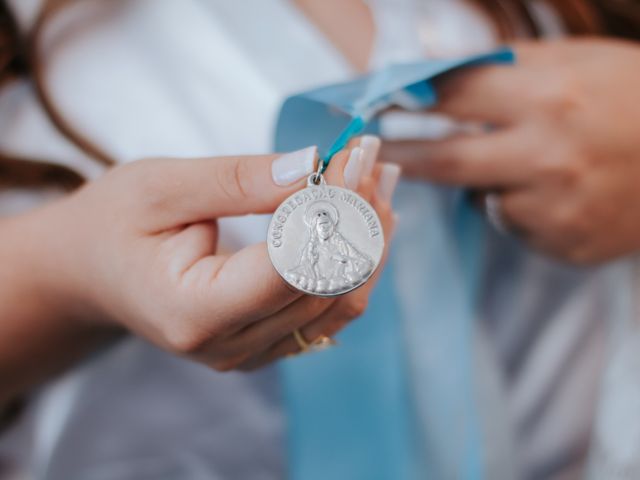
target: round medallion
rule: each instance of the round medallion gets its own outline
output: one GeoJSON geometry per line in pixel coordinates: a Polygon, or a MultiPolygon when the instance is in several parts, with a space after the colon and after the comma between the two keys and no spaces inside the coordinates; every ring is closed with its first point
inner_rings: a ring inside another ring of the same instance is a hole
{"type": "Polygon", "coordinates": [[[384,249],[384,234],[378,215],[370,204],[353,191],[325,184],[315,185],[310,183],[308,187],[292,195],[279,206],[271,220],[268,233],[268,251],[274,267],[287,283],[308,294],[320,296],[335,296],[344,294],[359,287],[369,279],[379,265],[384,249]]]}

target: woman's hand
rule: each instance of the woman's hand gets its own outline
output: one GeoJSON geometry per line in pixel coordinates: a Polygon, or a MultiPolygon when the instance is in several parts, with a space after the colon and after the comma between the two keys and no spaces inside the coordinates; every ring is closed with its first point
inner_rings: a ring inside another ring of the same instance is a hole
{"type": "MultiPolygon", "coordinates": [[[[322,335],[331,336],[365,309],[373,282],[339,299],[309,297],[289,288],[271,265],[265,244],[254,245],[229,255],[217,254],[218,217],[271,212],[289,195],[304,186],[315,165],[315,148],[284,157],[270,156],[236,157],[184,160],[163,159],[141,161],[117,168],[75,194],[31,215],[22,231],[27,243],[44,245],[37,261],[40,290],[77,310],[81,306],[84,328],[107,328],[116,325],[145,337],[168,351],[193,358],[219,370],[252,369],[300,350],[291,333],[298,327],[309,342],[322,335]]],[[[334,157],[326,174],[328,183],[355,188],[377,208],[386,233],[390,236],[394,222],[390,206],[389,182],[398,178],[397,166],[374,165],[377,149],[353,148],[334,157]]],[[[65,312],[65,318],[76,317],[65,312]]]]}
{"type": "Polygon", "coordinates": [[[515,47],[519,59],[516,66],[494,66],[465,71],[443,81],[440,86],[441,102],[436,110],[457,120],[493,126],[486,132],[454,137],[434,142],[399,142],[383,146],[383,160],[399,162],[407,175],[431,181],[498,193],[504,221],[534,246],[561,258],[580,263],[603,261],[640,250],[640,98],[640,45],[601,39],[522,44],[515,47]]]}

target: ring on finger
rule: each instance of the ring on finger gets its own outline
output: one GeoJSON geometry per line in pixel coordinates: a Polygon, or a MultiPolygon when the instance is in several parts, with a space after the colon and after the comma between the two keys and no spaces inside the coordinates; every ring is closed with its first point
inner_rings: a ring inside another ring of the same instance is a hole
{"type": "Polygon", "coordinates": [[[323,335],[321,335],[315,339],[311,342],[308,342],[304,337],[300,329],[295,329],[293,332],[294,339],[300,348],[301,353],[313,352],[317,352],[325,350],[335,345],[336,345],[336,341],[330,337],[323,335]]]}

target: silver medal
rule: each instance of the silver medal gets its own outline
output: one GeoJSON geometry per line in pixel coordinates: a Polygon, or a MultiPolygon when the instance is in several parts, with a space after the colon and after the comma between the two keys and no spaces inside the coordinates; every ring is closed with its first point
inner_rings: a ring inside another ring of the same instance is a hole
{"type": "Polygon", "coordinates": [[[335,296],[344,294],[361,286],[370,278],[380,263],[384,248],[384,235],[380,219],[370,204],[353,191],[325,184],[323,177],[311,174],[306,188],[290,196],[278,207],[271,220],[268,232],[268,250],[273,266],[288,284],[308,294],[320,296],[335,296]]]}

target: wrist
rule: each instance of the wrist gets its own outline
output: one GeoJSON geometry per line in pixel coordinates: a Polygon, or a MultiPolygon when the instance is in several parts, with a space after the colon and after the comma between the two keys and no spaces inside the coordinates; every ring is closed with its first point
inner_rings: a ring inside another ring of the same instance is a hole
{"type": "MultiPolygon", "coordinates": [[[[5,220],[6,257],[4,261],[9,265],[13,283],[25,302],[36,303],[43,316],[52,320],[64,319],[65,323],[82,322],[101,316],[98,310],[94,308],[87,295],[85,283],[88,279],[79,274],[79,266],[85,263],[82,241],[67,220],[75,215],[69,211],[70,204],[66,198],[29,213],[5,220]]],[[[82,223],[81,219],[77,218],[75,223],[82,223]]]]}
{"type": "MultiPolygon", "coordinates": [[[[75,243],[82,244],[82,238],[74,239],[58,215],[58,206],[53,204],[28,214],[0,220],[0,319],[0,406],[16,398],[47,379],[81,360],[88,354],[110,343],[119,337],[121,330],[109,324],[95,322],[96,311],[87,300],[78,284],[73,268],[74,261],[82,263],[82,257],[74,259],[78,253],[75,243]]],[[[82,225],[82,218],[75,223],[82,225]]]]}

